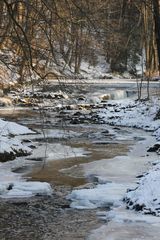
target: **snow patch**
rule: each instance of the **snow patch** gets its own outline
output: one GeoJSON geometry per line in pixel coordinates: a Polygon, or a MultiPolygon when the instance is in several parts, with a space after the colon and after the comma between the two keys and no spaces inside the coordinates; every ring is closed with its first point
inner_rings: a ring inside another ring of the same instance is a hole
{"type": "Polygon", "coordinates": [[[108,101],[107,105],[107,109],[99,110],[98,114],[101,119],[107,123],[113,125],[130,127],[134,127],[143,129],[149,131],[154,131],[154,134],[158,140],[160,137],[160,119],[154,120],[155,117],[158,110],[159,110],[160,102],[158,99],[150,101],[141,102],[128,99],[124,99],[126,100],[112,101],[108,101]]]}
{"type": "Polygon", "coordinates": [[[134,190],[131,191],[127,193],[125,199],[127,203],[127,206],[131,209],[141,210],[145,213],[151,213],[157,216],[160,216],[160,191],[159,187],[160,179],[160,163],[159,163],[150,170],[145,176],[140,179],[138,187],[134,190]]]}
{"type": "Polygon", "coordinates": [[[21,151],[25,153],[23,154],[30,154],[32,150],[28,147],[23,145],[22,144],[19,140],[15,139],[10,138],[12,139],[10,139],[6,137],[4,137],[2,136],[0,140],[0,153],[4,153],[6,152],[15,154],[21,151]]]}
{"type": "Polygon", "coordinates": [[[2,120],[1,118],[0,121],[0,134],[1,136],[14,135],[14,136],[17,135],[31,134],[35,133],[33,131],[26,127],[16,123],[2,120]]]}

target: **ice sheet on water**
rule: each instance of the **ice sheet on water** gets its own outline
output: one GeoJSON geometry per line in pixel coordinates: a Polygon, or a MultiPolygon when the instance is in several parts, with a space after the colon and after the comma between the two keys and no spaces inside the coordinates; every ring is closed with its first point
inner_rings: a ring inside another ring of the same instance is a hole
{"type": "MultiPolygon", "coordinates": [[[[71,130],[63,129],[46,129],[42,131],[46,132],[45,133],[45,138],[50,138],[61,139],[68,139],[76,137],[78,137],[82,134],[71,130]]],[[[43,137],[44,139],[44,135],[40,134],[35,138],[37,139],[41,137],[43,137]]],[[[35,137],[34,135],[33,138],[35,137]]]]}
{"type": "Polygon", "coordinates": [[[124,223],[128,222],[133,223],[145,223],[157,225],[160,224],[160,218],[158,218],[152,215],[145,215],[139,212],[128,210],[126,210],[125,206],[120,206],[122,207],[116,208],[108,212],[105,212],[105,219],[107,220],[113,221],[119,223],[124,223]]]}
{"type": "Polygon", "coordinates": [[[104,225],[97,229],[92,231],[92,232],[88,238],[86,239],[89,240],[135,240],[159,240],[160,232],[159,226],[151,226],[151,224],[148,224],[139,222],[135,223],[131,222],[120,223],[114,222],[110,222],[106,225],[104,225]]]}
{"type": "MultiPolygon", "coordinates": [[[[52,193],[52,189],[48,183],[32,182],[25,182],[25,179],[23,179],[21,174],[15,173],[14,169],[15,170],[19,168],[27,167],[29,165],[35,164],[35,162],[31,160],[35,157],[40,156],[45,156],[45,146],[43,145],[36,149],[34,149],[33,154],[29,157],[32,157],[30,161],[25,159],[21,157],[14,160],[3,163],[0,163],[0,197],[10,198],[27,197],[33,196],[38,194],[43,195],[49,195],[52,193]],[[9,191],[8,188],[12,188],[9,191]]],[[[52,160],[63,159],[63,158],[79,156],[84,156],[85,152],[84,149],[80,148],[72,148],[68,146],[60,144],[59,144],[48,145],[49,149],[52,146],[52,148],[48,150],[47,155],[48,153],[47,160],[51,161],[52,160]]]]}
{"type": "Polygon", "coordinates": [[[26,182],[26,179],[23,179],[22,175],[15,172],[13,171],[16,169],[25,166],[27,166],[27,164],[31,164],[31,161],[30,163],[26,160],[23,158],[17,158],[17,159],[3,163],[0,163],[0,198],[14,198],[29,197],[37,195],[50,195],[52,194],[52,190],[49,184],[44,182],[26,182]]]}
{"type": "Polygon", "coordinates": [[[118,206],[120,205],[126,190],[126,189],[128,186],[127,184],[109,183],[105,184],[98,184],[95,188],[91,189],[86,189],[74,190],[69,194],[67,198],[71,200],[72,200],[71,206],[72,208],[81,209],[91,209],[101,207],[105,207],[115,205],[113,206],[118,206]]]}
{"type": "Polygon", "coordinates": [[[30,197],[38,195],[51,195],[52,193],[53,192],[51,187],[50,184],[49,184],[45,182],[41,183],[43,182],[18,182],[14,181],[16,182],[4,182],[0,184],[0,198],[17,198],[26,197],[30,197]]]}
{"type": "Polygon", "coordinates": [[[31,159],[36,158],[38,157],[36,156],[42,156],[40,157],[45,158],[46,161],[50,161],[67,158],[76,157],[85,157],[85,154],[89,152],[87,151],[86,151],[82,148],[76,148],[66,145],[58,143],[53,143],[51,144],[47,143],[47,145],[43,144],[43,145],[37,147],[37,148],[33,150],[33,154],[31,155],[31,159]]]}
{"type": "Polygon", "coordinates": [[[97,216],[102,219],[107,221],[107,224],[100,227],[100,228],[93,230],[89,237],[88,236],[88,240],[98,240],[96,239],[105,240],[117,240],[121,239],[126,240],[138,240],[142,239],[153,240],[157,240],[159,239],[160,231],[159,226],[160,222],[160,218],[150,215],[144,215],[140,213],[128,210],[126,210],[125,206],[120,206],[122,207],[114,208],[113,210],[106,212],[97,212],[97,216]]]}

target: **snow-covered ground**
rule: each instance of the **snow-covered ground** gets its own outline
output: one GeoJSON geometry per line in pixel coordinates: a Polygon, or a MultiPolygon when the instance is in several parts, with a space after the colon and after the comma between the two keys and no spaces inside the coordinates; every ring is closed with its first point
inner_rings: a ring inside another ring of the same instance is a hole
{"type": "Polygon", "coordinates": [[[108,73],[109,69],[109,64],[107,64],[104,58],[105,57],[101,57],[99,60],[97,65],[96,66],[92,66],[88,63],[83,61],[81,65],[80,73],[80,77],[81,76],[86,79],[90,79],[103,78],[107,77],[109,78],[113,78],[113,76],[112,75],[108,73]]]}
{"type": "Polygon", "coordinates": [[[29,134],[34,133],[34,132],[26,127],[13,122],[5,121],[1,119],[0,120],[0,132],[1,136],[11,135],[15,135],[13,136],[22,134],[24,135],[25,134],[29,134]]]}
{"type": "Polygon", "coordinates": [[[141,102],[128,99],[116,101],[108,101],[107,106],[107,108],[102,110],[98,112],[99,116],[107,123],[118,126],[124,126],[143,129],[149,131],[154,131],[154,134],[158,140],[160,136],[159,134],[160,124],[160,119],[154,120],[156,114],[159,109],[160,105],[160,101],[156,98],[149,101],[141,102]]]}
{"type": "Polygon", "coordinates": [[[8,159],[13,159],[17,156],[24,155],[28,155],[32,152],[31,148],[23,144],[21,140],[18,140],[16,136],[19,135],[34,134],[34,132],[26,127],[13,122],[5,121],[1,119],[0,120],[0,155],[1,161],[10,160],[8,159]]]}
{"type": "Polygon", "coordinates": [[[154,214],[152,215],[160,216],[160,191],[159,187],[160,181],[160,161],[153,167],[140,179],[138,187],[137,187],[131,191],[128,192],[125,197],[125,200],[127,203],[128,208],[132,209],[141,210],[145,213],[154,214]]]}
{"type": "Polygon", "coordinates": [[[0,143],[0,155],[1,161],[5,161],[5,157],[6,159],[6,160],[14,158],[17,156],[22,155],[29,155],[32,151],[32,149],[27,146],[23,145],[19,140],[13,138],[9,138],[6,136],[1,136],[0,143]]]}

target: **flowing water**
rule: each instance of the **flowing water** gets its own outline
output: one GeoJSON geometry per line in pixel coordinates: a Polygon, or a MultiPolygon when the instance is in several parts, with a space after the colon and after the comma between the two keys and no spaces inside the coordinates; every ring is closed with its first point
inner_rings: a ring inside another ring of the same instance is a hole
{"type": "MultiPolygon", "coordinates": [[[[65,126],[65,131],[72,131],[76,133],[81,133],[81,135],[65,139],[62,138],[58,139],[54,137],[50,134],[48,138],[44,137],[38,135],[32,139],[37,145],[37,149],[33,151],[33,155],[27,157],[27,161],[33,163],[15,170],[15,172],[20,173],[31,180],[45,181],[51,183],[52,186],[69,186],[70,188],[84,186],[88,183],[92,183],[94,175],[107,176],[109,180],[116,180],[118,182],[132,181],[142,168],[146,169],[146,165],[148,161],[145,162],[143,150],[139,149],[139,155],[133,157],[128,160],[126,156],[136,143],[138,148],[138,143],[147,137],[148,135],[139,130],[134,130],[134,135],[132,129],[122,128],[116,128],[106,125],[99,125],[99,124],[92,126],[86,124],[73,126],[69,124],[65,126]],[[60,154],[59,158],[54,151],[56,144],[60,144],[61,148],[57,148],[61,151],[64,149],[65,154],[60,154]],[[98,172],[99,166],[103,163],[107,170],[98,172]],[[81,150],[83,154],[76,154],[75,148],[81,150]],[[69,157],[65,152],[66,146],[69,147],[69,157]],[[47,158],[45,155],[45,149],[47,149],[47,154],[51,157],[47,158]],[[37,154],[35,158],[34,152],[37,154]],[[141,163],[137,161],[141,159],[141,163]],[[123,162],[123,155],[125,160],[123,162]],[[122,156],[122,158],[117,157],[122,156]]],[[[91,240],[136,240],[144,239],[151,240],[153,239],[158,240],[157,236],[158,232],[156,226],[151,225],[151,229],[157,232],[154,238],[154,234],[148,232],[148,228],[149,224],[144,221],[140,224],[136,221],[130,223],[129,217],[125,218],[127,222],[124,221],[124,217],[120,220],[111,220],[109,224],[103,226],[97,230],[92,232],[89,238],[91,240]]],[[[49,123],[43,123],[43,129],[41,128],[42,120],[38,112],[28,109],[13,109],[9,111],[1,111],[0,114],[8,118],[27,125],[39,131],[43,130],[43,133],[56,130],[63,130],[54,119],[55,115],[52,113],[47,119],[49,123]]],[[[88,93],[87,98],[96,97],[104,94],[111,99],[120,99],[135,94],[135,88],[128,91],[125,87],[115,90],[115,88],[106,89],[102,86],[97,87],[94,86],[88,87],[82,90],[88,93]]],[[[120,209],[121,213],[126,214],[126,210],[120,209]]],[[[116,217],[121,216],[120,213],[116,213],[116,217]]],[[[134,217],[132,214],[130,218],[134,217]]]]}

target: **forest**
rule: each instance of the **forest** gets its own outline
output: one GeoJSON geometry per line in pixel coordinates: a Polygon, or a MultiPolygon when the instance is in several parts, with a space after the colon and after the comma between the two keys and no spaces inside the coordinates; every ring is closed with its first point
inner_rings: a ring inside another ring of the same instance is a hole
{"type": "Polygon", "coordinates": [[[144,73],[145,77],[157,76],[159,71],[160,41],[160,35],[159,24],[160,20],[159,11],[159,0],[134,0],[119,0],[115,1],[107,0],[46,0],[35,0],[29,1],[23,0],[19,1],[9,0],[1,0],[0,5],[0,46],[1,50],[0,55],[1,72],[6,67],[10,69],[12,73],[16,73],[20,83],[23,83],[31,75],[34,80],[37,76],[38,79],[55,78],[58,76],[69,76],[73,78],[79,74],[83,62],[87,62],[89,66],[95,67],[103,58],[106,65],[107,71],[122,73],[126,71],[137,77],[137,66],[141,67],[141,77],[144,73]]]}
{"type": "Polygon", "coordinates": [[[160,107],[160,0],[19,0],[0,0],[0,240],[156,240],[160,240],[160,107]]]}

